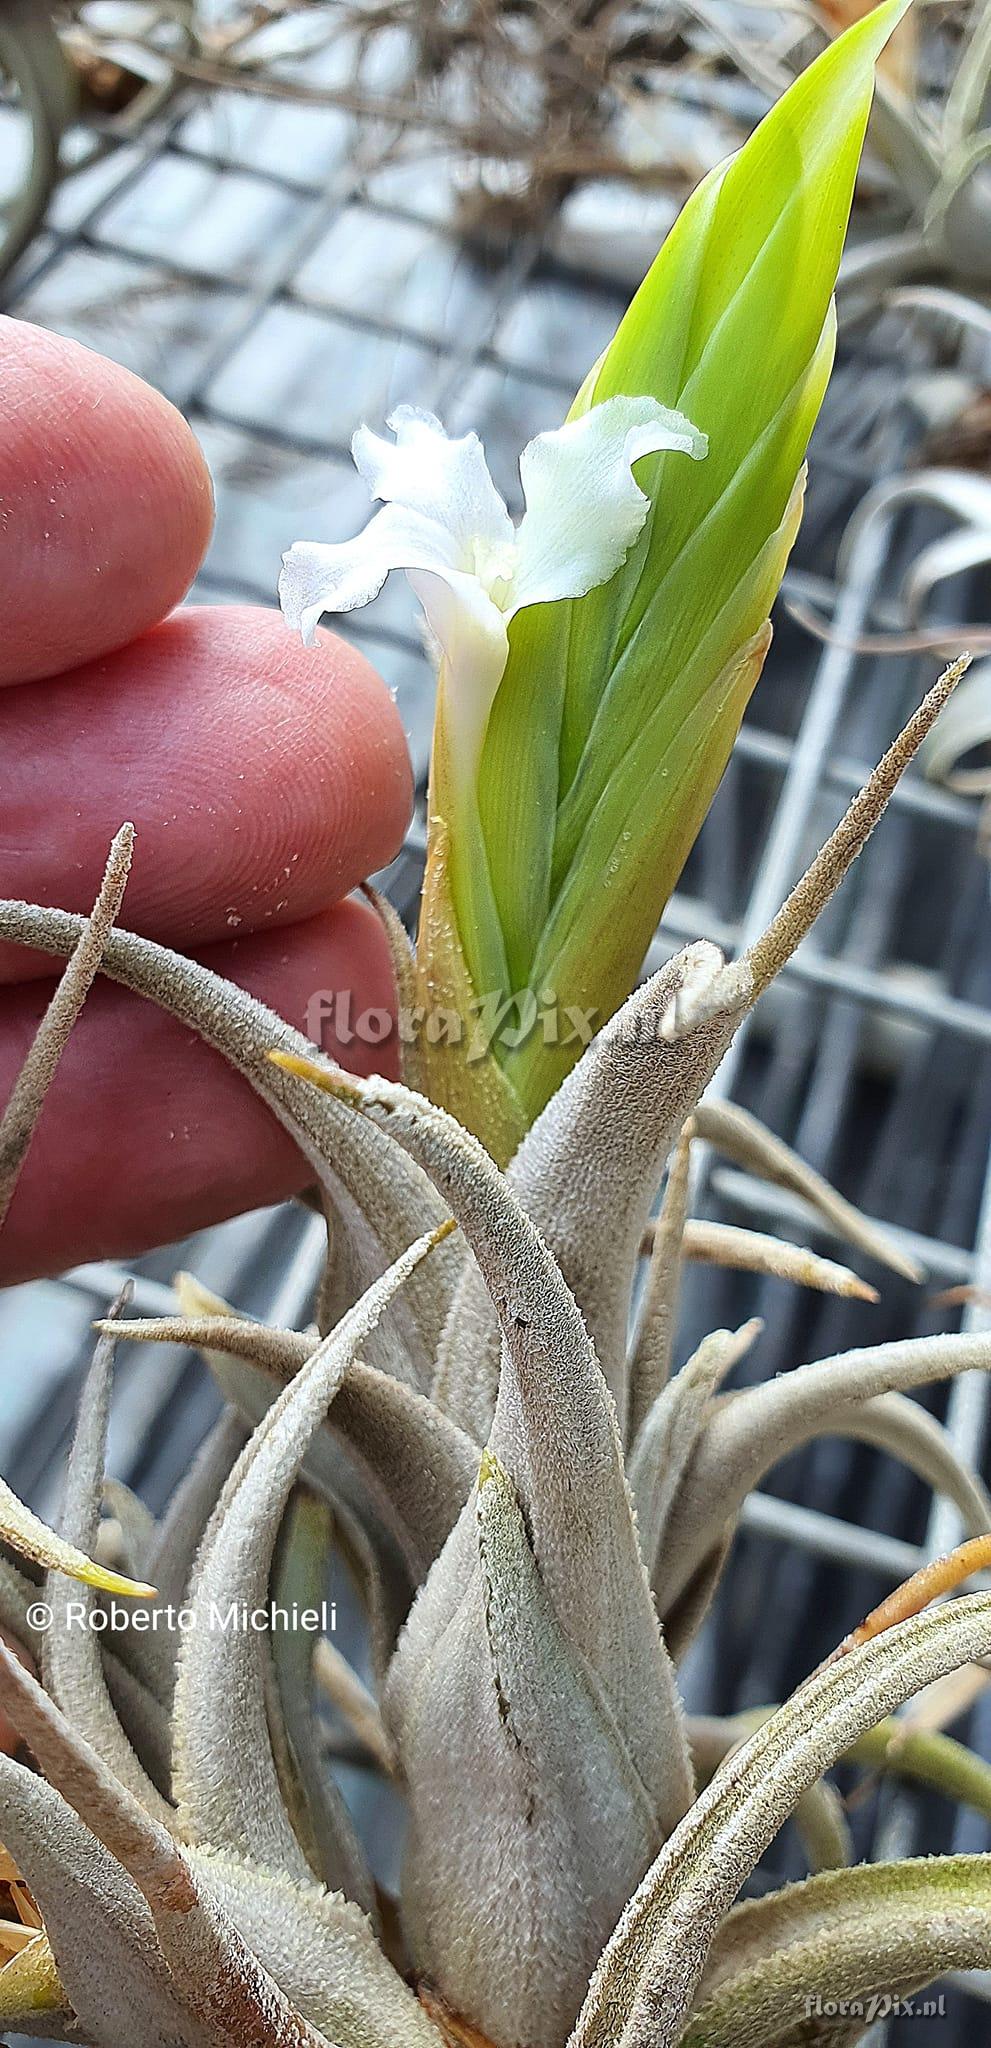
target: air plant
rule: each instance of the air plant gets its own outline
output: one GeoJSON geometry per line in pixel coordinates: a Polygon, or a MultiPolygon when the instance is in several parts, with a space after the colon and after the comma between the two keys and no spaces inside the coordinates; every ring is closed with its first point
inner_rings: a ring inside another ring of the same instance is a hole
{"type": "MultiPolygon", "coordinates": [[[[961,628],[929,614],[933,595],[956,578],[984,568],[991,560],[991,483],[984,475],[957,468],[933,465],[882,481],[864,497],[847,528],[840,552],[840,573],[848,565],[867,526],[878,518],[890,519],[908,508],[926,507],[948,515],[955,522],[949,532],[925,543],[910,562],[897,596],[904,623],[901,631],[874,636],[867,644],[883,649],[945,647],[959,641],[961,628]]],[[[920,764],[928,778],[960,794],[988,798],[991,781],[986,756],[991,739],[991,661],[978,661],[920,751],[920,764]]],[[[967,630],[974,650],[986,651],[991,644],[991,628],[984,624],[967,630]]],[[[829,636],[829,626],[806,608],[800,615],[813,630],[829,636]]],[[[978,838],[985,851],[988,845],[988,807],[982,806],[978,838]]],[[[944,312],[940,294],[934,294],[934,311],[944,312]]]]}
{"type": "Polygon", "coordinates": [[[519,464],[527,510],[517,534],[488,475],[477,436],[448,441],[437,422],[403,408],[393,416],[395,446],[361,428],[353,443],[357,466],[384,506],[356,541],[332,546],[298,543],[286,555],[281,597],[290,620],[308,632],[324,611],[348,610],[376,595],[391,567],[407,569],[440,651],[424,893],[414,995],[425,1017],[516,1012],[519,1029],[451,1046],[420,1032],[418,1078],[506,1163],[588,1040],[623,1001],[717,787],[771,640],[769,617],[802,516],[806,449],[828,383],[835,345],[833,294],[873,92],[875,61],[908,4],[888,0],[819,57],[733,158],[713,171],[691,198],[561,429],[531,442],[519,464]],[[550,1008],[559,1029],[533,1028],[536,1011],[550,1008]]]}
{"type": "Polygon", "coordinates": [[[13,265],[39,227],[57,177],[60,141],[74,109],[71,81],[61,56],[55,29],[45,10],[38,9],[31,0],[6,0],[0,19],[0,83],[7,94],[12,86],[26,121],[28,136],[27,166],[20,188],[0,202],[0,277],[13,265]]]}
{"type": "MultiPolygon", "coordinates": [[[[980,1334],[889,1344],[802,1366],[770,1384],[719,1392],[756,1330],[717,1331],[672,1378],[672,1329],[686,1225],[687,1159],[695,1133],[804,1190],[857,1246],[897,1264],[901,1255],[741,1113],[699,1099],[738,1023],[840,880],[956,680],[951,671],[930,694],[762,939],[732,967],[709,945],[690,947],[627,999],[537,1120],[506,1175],[446,1111],[402,1085],[346,1078],[256,1001],[199,966],[110,925],[130,853],[123,834],[94,918],[0,903],[0,936],[72,956],[0,1145],[8,1195],[59,1048],[96,967],[164,1006],[228,1055],[299,1140],[334,1222],[319,1328],[295,1333],[248,1322],[186,1278],[176,1319],[105,1323],[83,1400],[59,1538],[42,1538],[6,1508],[7,1539],[50,1570],[44,1594],[57,1626],[37,1633],[38,1582],[11,1560],[0,1575],[0,1619],[41,1665],[41,1684],[8,1654],[0,1658],[0,1698],[45,1775],[0,1758],[3,1843],[44,1914],[44,1930],[17,1936],[0,1979],[3,2027],[110,2048],[247,2041],[266,2048],[438,2048],[445,2042],[512,2048],[790,2040],[815,1998],[867,2000],[991,1958],[991,1860],[979,1857],[849,1870],[843,1820],[820,1776],[920,1686],[991,1650],[991,1595],[916,1616],[905,1598],[749,1735],[686,1723],[673,1669],[700,1626],[748,1492],[779,1457],[821,1432],[847,1434],[895,1453],[954,1499],[985,1561],[991,1502],[907,1389],[991,1363],[991,1342],[980,1334]],[[123,1513],[131,1547],[95,1566],[113,1343],[121,1337],[199,1344],[225,1393],[225,1413],[161,1527],[123,1513]],[[322,1752],[318,1698],[332,1702],[409,1804],[400,1947],[322,1752]],[[277,1612],[319,1607],[332,1544],[342,1547],[367,1601],[376,1689],[372,1698],[330,1643],[278,1628],[277,1612]],[[732,1904],[764,1850],[795,1811],[820,1871],[758,1903],[732,1904]],[[667,1156],[673,1154],[635,1338],[626,1331],[645,1219],[667,1156]],[[267,1613],[270,1633],[228,1618],[267,1613]]],[[[944,1739],[902,1765],[951,1784],[990,1804],[982,1767],[944,1739]]],[[[853,1274],[805,1252],[803,1278],[844,1293],[857,1289],[853,1274]]]]}
{"type": "Polygon", "coordinates": [[[978,8],[970,24],[939,122],[926,121],[916,103],[893,96],[888,105],[888,152],[912,201],[912,217],[906,229],[866,244],[851,265],[847,284],[860,290],[886,288],[909,276],[935,276],[983,297],[991,284],[991,133],[986,115],[991,84],[991,21],[986,8],[978,8]]]}
{"type": "Polygon", "coordinates": [[[991,769],[987,757],[991,736],[991,661],[983,661],[976,667],[944,733],[932,735],[932,744],[924,757],[925,771],[930,779],[942,783],[956,793],[980,797],[979,842],[986,855],[991,848],[991,769]]]}
{"type": "MultiPolygon", "coordinates": [[[[725,0],[643,0],[619,11],[606,0],[588,0],[577,14],[563,13],[553,0],[484,5],[482,0],[209,0],[99,0],[62,0],[56,11],[65,50],[85,81],[102,80],[111,100],[140,90],[133,117],[142,120],[176,89],[231,90],[340,110],[354,117],[376,159],[437,160],[453,168],[464,227],[492,237],[545,228],[563,202],[587,181],[639,193],[650,219],[650,195],[659,191],[665,216],[712,156],[711,131],[732,137],[753,93],[774,99],[823,39],[867,14],[877,0],[832,0],[758,8],[725,0]],[[702,106],[705,141],[677,141],[680,106],[702,106]],[[338,78],[313,78],[312,62],[336,47],[338,78]]],[[[947,24],[942,7],[934,29],[909,16],[883,53],[877,140],[910,204],[895,234],[872,239],[864,255],[869,275],[880,282],[918,267],[949,271],[979,287],[987,281],[987,208],[974,146],[980,144],[987,47],[980,0],[957,0],[947,24]],[[933,110],[934,90],[952,64],[958,72],[943,116],[933,110]],[[949,242],[941,246],[946,202],[949,242]]],[[[619,215],[641,243],[637,224],[624,206],[619,215]]],[[[608,214],[597,239],[608,240],[608,214]]]]}
{"type": "MultiPolygon", "coordinates": [[[[848,1753],[912,1772],[991,1809],[991,1773],[942,1735],[894,1744],[888,1718],[911,1694],[991,1652],[991,1595],[918,1611],[991,1556],[991,1500],[908,1390],[991,1364],[984,1334],[885,1344],[800,1366],[772,1383],[722,1391],[757,1328],[715,1331],[677,1374],[671,1368],[682,1258],[730,1256],[840,1294],[869,1292],[847,1267],[740,1231],[721,1241],[686,1215],[696,1137],[803,1194],[855,1249],[910,1272],[901,1252],[749,1117],[704,1095],[735,1030],[839,885],[963,671],[961,660],[934,687],[762,937],[733,964],[709,944],[692,945],[619,1001],[606,948],[602,1027],[546,1099],[520,1094],[522,1136],[505,1170],[444,1103],[403,1083],[348,1078],[270,1011],[203,967],[116,927],[134,835],[120,832],[92,918],[2,901],[0,937],[69,958],[0,1128],[0,1217],[11,1199],[53,1069],[98,970],[166,1009],[226,1056],[297,1140],[327,1213],[330,1252],[313,1329],[267,1329],[180,1275],[178,1316],[132,1323],[121,1300],[103,1323],[82,1403],[58,1535],[1,1498],[0,1622],[40,1672],[0,1650],[0,1701],[40,1768],[0,1755],[0,1829],[19,1922],[1,1930],[0,2029],[107,2048],[435,2048],[780,2048],[821,2031],[817,2001],[849,2002],[834,2041],[857,2039],[872,1998],[991,1960],[991,1858],[975,1856],[851,1869],[843,1814],[823,1774],[848,1753]],[[705,1616],[748,1494],[781,1456],[825,1431],[876,1444],[954,1500],[972,1539],[959,1558],[896,1594],[786,1703],[749,1728],[688,1721],[674,1671],[705,1616]],[[222,1417],[159,1526],[117,1487],[114,1525],[100,1524],[114,1345],[123,1338],[197,1344],[225,1397],[222,1417]],[[327,1708],[406,1801],[408,1832],[399,1912],[376,1884],[326,1757],[327,1708]],[[343,1558],[366,1606],[373,1687],[366,1687],[318,1623],[332,1556],[343,1558]],[[795,1815],[815,1873],[760,1900],[734,1903],[775,1835],[795,1815]],[[648,1218],[663,1179],[638,1317],[630,1335],[648,1218]]],[[[399,414],[395,444],[363,437],[357,452],[387,504],[363,545],[291,561],[287,599],[304,620],[323,600],[316,573],[370,581],[417,545],[427,599],[441,656],[442,820],[426,974],[482,943],[452,877],[469,803],[491,821],[485,726],[513,674],[517,622],[584,648],[600,688],[599,651],[635,598],[627,547],[651,596],[656,494],[662,559],[690,483],[716,456],[651,393],[647,333],[635,320],[558,437],[529,453],[527,515],[517,533],[494,499],[477,442],[452,443],[422,414],[399,414]],[[586,525],[604,502],[616,516],[577,562],[547,479],[587,461],[586,525]],[[460,537],[450,534],[450,498],[426,502],[424,449],[438,474],[474,482],[460,537]],[[660,441],[663,467],[633,480],[630,467],[660,441]]],[[[767,432],[715,460],[713,519],[740,461],[761,471],[773,545],[731,566],[751,586],[719,631],[745,651],[762,631],[818,378],[824,310],[811,294],[793,413],[775,399],[767,432]]],[[[843,106],[838,125],[815,128],[836,256],[879,31],[855,32],[797,102],[814,126],[817,91],[843,106]]],[[[745,298],[765,250],[756,196],[738,172],[709,185],[698,262],[714,260],[713,220],[734,237],[715,280],[673,306],[688,326],[745,298]]],[[[701,780],[707,790],[743,704],[718,694],[701,780]]],[[[753,435],[760,376],[740,359],[739,436],[753,435]]],[[[700,702],[726,659],[703,611],[700,702]]],[[[693,821],[704,799],[687,767],[669,802],[693,821]]],[[[798,314],[759,360],[772,388],[798,314]]],[[[405,986],[419,974],[383,905],[405,986]]],[[[592,877],[587,949],[600,926],[592,877]]]]}

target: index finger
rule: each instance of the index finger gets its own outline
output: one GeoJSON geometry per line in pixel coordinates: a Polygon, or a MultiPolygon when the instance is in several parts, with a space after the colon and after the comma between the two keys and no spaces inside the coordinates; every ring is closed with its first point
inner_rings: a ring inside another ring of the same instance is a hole
{"type": "Polygon", "coordinates": [[[8,317],[0,317],[0,577],[3,589],[3,633],[0,639],[0,684],[29,681],[62,672],[124,645],[163,618],[185,594],[198,568],[209,540],[214,509],[207,464],[190,429],[175,407],[129,372],[73,341],[8,317]]]}

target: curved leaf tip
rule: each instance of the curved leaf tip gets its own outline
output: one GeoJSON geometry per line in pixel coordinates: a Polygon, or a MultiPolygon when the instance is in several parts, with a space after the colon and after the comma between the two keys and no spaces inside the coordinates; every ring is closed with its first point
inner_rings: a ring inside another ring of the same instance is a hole
{"type": "Polygon", "coordinates": [[[156,1598],[156,1588],[106,1568],[60,1537],[32,1512],[4,1482],[0,1479],[0,1539],[20,1554],[47,1570],[60,1572],[75,1580],[105,1593],[137,1600],[149,1600],[156,1598]]]}

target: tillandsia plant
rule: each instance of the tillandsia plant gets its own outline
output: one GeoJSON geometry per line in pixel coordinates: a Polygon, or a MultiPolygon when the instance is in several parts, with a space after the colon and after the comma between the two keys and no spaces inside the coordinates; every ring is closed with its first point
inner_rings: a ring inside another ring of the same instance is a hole
{"type": "Polygon", "coordinates": [[[829,352],[828,292],[879,43],[902,10],[888,5],[806,81],[783,126],[709,186],[673,251],[656,312],[677,329],[666,359],[694,367],[658,397],[643,324],[600,367],[564,430],[527,451],[527,515],[514,532],[471,438],[449,444],[427,416],[398,414],[395,445],[363,436],[357,454],[387,506],[361,548],[290,558],[286,596],[305,624],[335,595],[367,593],[394,560],[414,567],[443,650],[425,963],[397,962],[466,1006],[483,986],[490,942],[515,961],[506,836],[517,832],[528,961],[553,940],[562,989],[579,1001],[586,971],[606,1020],[580,1057],[482,1071],[472,1117],[508,1153],[510,1111],[523,1134],[506,1171],[449,1107],[407,1084],[345,1077],[268,1009],[199,965],[117,927],[134,833],[121,829],[91,918],[0,901],[0,937],[69,959],[0,1126],[1,1221],[63,1047],[98,971],[160,1005],[224,1054],[291,1133],[309,1162],[328,1218],[329,1254],[314,1328],[268,1329],[180,1275],[178,1316],[132,1323],[122,1299],[99,1329],[56,1535],[7,1492],[0,1499],[0,1620],[24,1659],[0,1649],[0,1700],[39,1768],[0,1755],[0,1834],[11,1917],[0,1923],[0,2030],[120,2048],[790,2048],[801,2039],[855,2040],[873,1999],[991,1959],[991,1857],[852,1868],[843,1810],[823,1776],[842,1755],[915,1774],[991,1813],[991,1771],[939,1733],[894,1740],[888,1717],[914,1692],[991,1653],[991,1595],[919,1611],[991,1556],[991,1499],[909,1389],[991,1364],[991,1338],[953,1336],[868,1347],[730,1394],[722,1386],[757,1329],[719,1330],[671,1372],[682,1260],[723,1259],[845,1295],[871,1291],[835,1260],[687,1216],[695,1138],[803,1195],[856,1250],[911,1272],[899,1250],[751,1118],[704,1095],[735,1030],[843,879],[966,664],[958,662],[930,692],[764,935],[734,964],[700,943],[627,995],[646,933],[718,773],[764,649],[765,619],[797,513],[796,480],[829,352]],[[897,1593],[786,1703],[749,1726],[688,1720],[675,1671],[704,1618],[748,1494],[780,1457],[825,1431],[875,1444],[953,1500],[971,1538],[961,1555],[897,1593]],[[224,1398],[223,1414],[161,1523],[103,1475],[114,1347],[123,1338],[200,1346],[224,1398]],[[327,1759],[342,1730],[406,1804],[406,1845],[399,1902],[378,1886],[327,1759]],[[768,268],[781,304],[718,414],[710,360],[768,268]],[[346,1569],[365,1604],[370,1686],[320,1626],[331,1570],[346,1569]],[[567,759],[576,770],[552,816],[580,789],[589,859],[555,883],[545,798],[567,759]],[[808,1848],[811,1876],[755,1901],[735,1902],[779,1829],[794,1815],[808,1848]],[[518,717],[532,808],[511,808],[492,740],[509,703],[518,717]],[[798,208],[769,233],[761,183],[790,135],[798,208]],[[816,222],[830,253],[819,301],[797,265],[816,222]],[[632,847],[613,895],[598,889],[601,845],[632,847]],[[580,490],[585,536],[561,497],[580,490]],[[847,2000],[842,2026],[816,2015],[847,2000]]]}
{"type": "Polygon", "coordinates": [[[991,1857],[967,1856],[852,1868],[843,1808],[822,1775],[842,1756],[904,1770],[991,1813],[991,1771],[942,1734],[900,1734],[887,1719],[912,1693],[991,1653],[991,1595],[917,1611],[991,1557],[991,1500],[907,1389],[991,1363],[984,1334],[887,1344],[816,1362],[734,1394],[719,1389],[757,1329],[717,1330],[672,1377],[673,1324],[683,1257],[732,1257],[842,1294],[866,1290],[844,1266],[737,1231],[721,1244],[685,1217],[695,1133],[815,1202],[836,1233],[894,1265],[901,1255],[758,1125],[703,1093],[741,1018],[836,887],[952,688],[960,663],[933,690],[761,940],[732,967],[709,945],[689,947],[627,1000],[561,1085],[505,1174],[446,1110],[399,1083],[350,1080],[242,990],[149,941],[114,929],[134,835],[121,831],[93,918],[0,902],[0,938],[67,954],[70,961],[0,1127],[0,1206],[8,1202],[61,1047],[98,969],[163,1006],[227,1055],[298,1139],[327,1205],[331,1249],[317,1327],[299,1332],[255,1324],[181,1275],[177,1317],[129,1323],[122,1300],[104,1324],[84,1394],[58,1536],[4,1496],[0,1621],[40,1672],[0,1650],[0,1699],[40,1770],[0,1755],[0,1829],[12,1918],[0,1925],[0,2029],[118,2048],[674,2048],[791,2047],[835,2000],[849,2003],[837,2040],[856,2040],[873,2000],[991,1960],[991,1857]],[[786,1704],[749,1725],[687,1720],[674,1671],[704,1617],[748,1492],[778,1458],[820,1433],[846,1434],[897,1455],[954,1501],[972,1537],[961,1554],[892,1596],[786,1704]],[[224,1395],[224,1412],[161,1525],[117,1485],[100,1520],[114,1344],[123,1338],[200,1345],[224,1395]],[[327,1759],[334,1724],[406,1801],[408,1830],[399,1909],[376,1885],[327,1759]],[[347,1565],[368,1614],[371,1689],[319,1629],[332,1552],[347,1565]],[[794,1814],[814,1873],[761,1899],[734,1904],[765,1850],[794,1814]],[[635,1336],[626,1335],[645,1221],[666,1160],[669,1164],[635,1336]]]}
{"type": "Polygon", "coordinates": [[[711,802],[770,643],[769,616],[801,518],[806,447],[829,379],[835,343],[833,294],[873,90],[875,62],[908,2],[887,0],[820,56],[779,102],[738,155],[712,172],[689,201],[560,432],[538,435],[520,459],[526,511],[517,531],[488,476],[477,437],[448,440],[437,421],[402,407],[392,418],[395,446],[362,428],[354,442],[355,462],[383,507],[356,542],[328,547],[299,543],[287,555],[281,592],[288,617],[309,632],[321,614],[368,602],[393,567],[407,569],[439,650],[438,702],[429,804],[428,859],[418,946],[416,1000],[429,1019],[481,1017],[458,1053],[421,1030],[419,1079],[506,1162],[587,1041],[629,992],[658,919],[711,802]],[[489,1019],[509,1011],[516,1028],[492,1033],[489,1019]]]}

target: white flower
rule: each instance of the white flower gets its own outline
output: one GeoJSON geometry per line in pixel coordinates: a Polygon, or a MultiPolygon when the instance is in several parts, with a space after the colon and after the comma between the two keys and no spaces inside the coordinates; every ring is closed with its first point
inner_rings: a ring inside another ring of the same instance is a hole
{"type": "Polygon", "coordinates": [[[707,439],[683,416],[645,397],[614,397],[556,430],[540,434],[522,451],[520,473],[526,509],[517,529],[492,480],[477,433],[450,440],[436,417],[410,406],[398,406],[388,419],[394,443],[361,427],[351,442],[355,465],[383,507],[354,540],[331,545],[297,541],[285,555],[279,595],[287,621],[311,644],[321,615],[363,607],[377,595],[391,569],[405,570],[442,652],[453,714],[479,744],[508,656],[507,628],[514,614],[529,605],[584,595],[616,572],[644,525],[651,502],[634,480],[631,466],[650,453],[675,450],[699,459],[707,453],[707,439]]]}

